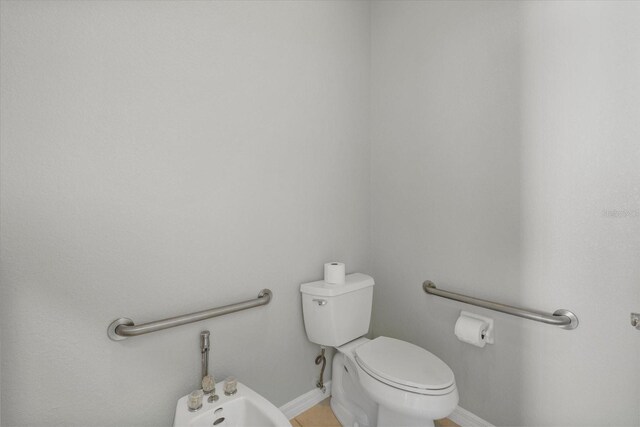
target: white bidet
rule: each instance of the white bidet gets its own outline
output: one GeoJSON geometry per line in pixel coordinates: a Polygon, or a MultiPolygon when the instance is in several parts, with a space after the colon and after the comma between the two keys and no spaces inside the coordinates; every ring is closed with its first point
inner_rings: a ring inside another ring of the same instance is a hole
{"type": "Polygon", "coordinates": [[[214,426],[225,427],[290,427],[289,421],[280,410],[265,398],[238,381],[236,394],[228,396],[221,393],[217,401],[209,402],[206,395],[203,400],[202,407],[193,413],[188,408],[188,395],[179,399],[177,403],[173,427],[210,427],[214,426]]]}

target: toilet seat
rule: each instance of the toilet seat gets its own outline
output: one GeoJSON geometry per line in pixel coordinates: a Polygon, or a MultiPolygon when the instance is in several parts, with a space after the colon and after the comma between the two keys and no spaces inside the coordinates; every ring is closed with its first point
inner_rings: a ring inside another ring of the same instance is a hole
{"type": "Polygon", "coordinates": [[[368,374],[379,381],[395,388],[423,395],[441,395],[450,393],[456,388],[453,372],[445,363],[436,356],[422,348],[407,342],[387,337],[379,337],[355,348],[356,363],[368,374]]]}

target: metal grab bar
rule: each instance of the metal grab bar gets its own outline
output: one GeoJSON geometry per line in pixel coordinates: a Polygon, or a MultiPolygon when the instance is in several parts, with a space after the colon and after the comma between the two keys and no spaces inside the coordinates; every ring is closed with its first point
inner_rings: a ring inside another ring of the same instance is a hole
{"type": "Polygon", "coordinates": [[[108,328],[108,334],[109,338],[115,341],[126,339],[127,337],[136,336],[174,327],[199,321],[256,307],[268,304],[272,297],[272,292],[268,289],[263,289],[256,299],[250,300],[197,312],[146,323],[137,325],[129,318],[120,318],[113,321],[108,328]]]}
{"type": "Polygon", "coordinates": [[[423,288],[426,293],[457,301],[508,314],[560,327],[566,329],[574,329],[578,327],[579,322],[577,316],[570,311],[562,309],[556,310],[553,314],[511,306],[490,301],[476,298],[448,291],[437,289],[433,282],[428,280],[423,283],[423,288]]]}

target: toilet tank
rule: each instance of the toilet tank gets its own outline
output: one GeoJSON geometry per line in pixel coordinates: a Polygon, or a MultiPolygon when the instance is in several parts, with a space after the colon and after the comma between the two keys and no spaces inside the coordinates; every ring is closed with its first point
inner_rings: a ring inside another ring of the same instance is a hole
{"type": "Polygon", "coordinates": [[[362,336],[368,332],[370,323],[372,304],[374,280],[370,276],[358,273],[354,273],[346,276],[344,284],[329,284],[324,281],[319,281],[302,284],[299,289],[302,294],[303,314],[305,329],[310,341],[320,345],[336,347],[362,336]]]}

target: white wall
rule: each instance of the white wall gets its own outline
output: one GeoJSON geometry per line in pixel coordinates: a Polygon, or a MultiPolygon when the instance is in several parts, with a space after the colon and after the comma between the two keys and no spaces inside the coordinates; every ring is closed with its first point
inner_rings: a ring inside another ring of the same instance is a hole
{"type": "Polygon", "coordinates": [[[0,298],[2,425],[170,425],[176,398],[196,387],[199,374],[198,332],[208,327],[212,334],[211,366],[218,379],[233,373],[279,405],[314,387],[316,347],[308,343],[302,326],[298,284],[319,278],[323,261],[343,259],[353,271],[368,271],[370,254],[375,278],[374,334],[397,336],[424,346],[445,360],[455,371],[463,407],[499,425],[640,425],[640,343],[627,318],[640,302],[639,140],[640,60],[637,3],[377,2],[370,6],[363,2],[1,2],[1,172],[2,285],[0,298]],[[419,285],[428,277],[444,288],[538,309],[570,308],[580,316],[580,328],[568,331],[474,308],[496,319],[496,344],[481,350],[458,342],[451,331],[462,304],[424,295],[419,285]],[[276,294],[270,306],[115,343],[106,339],[106,326],[117,316],[131,316],[137,323],[254,297],[265,286],[276,294]]]}
{"type": "Polygon", "coordinates": [[[218,379],[233,373],[279,406],[313,388],[318,369],[313,362],[318,349],[307,341],[303,328],[298,284],[321,277],[323,262],[335,259],[346,261],[350,271],[368,270],[369,167],[368,118],[369,23],[368,4],[357,2],[3,2],[1,27],[2,213],[2,425],[99,425],[104,426],[171,425],[176,399],[197,387],[200,367],[198,333],[205,328],[211,330],[211,366],[218,379]],[[116,343],[107,339],[106,327],[115,318],[126,315],[139,323],[252,298],[265,286],[275,292],[271,305],[116,343]]]}
{"type": "Polygon", "coordinates": [[[373,334],[404,338],[428,348],[452,366],[459,386],[462,406],[496,425],[640,425],[640,343],[637,331],[629,326],[629,313],[640,309],[640,143],[640,87],[637,83],[640,72],[640,4],[607,2],[374,2],[372,13],[372,264],[376,283],[373,334]],[[452,331],[459,311],[469,306],[423,294],[420,283],[431,278],[440,287],[480,297],[543,310],[571,309],[581,318],[579,329],[568,331],[477,308],[470,310],[496,319],[496,344],[481,349],[456,341],[452,331]],[[614,217],[604,211],[627,211],[629,215],[614,217]]]}

